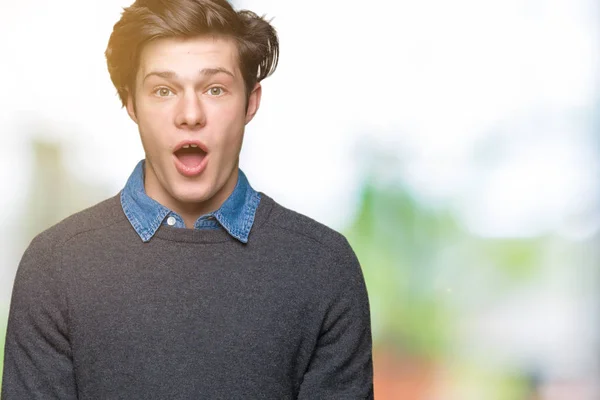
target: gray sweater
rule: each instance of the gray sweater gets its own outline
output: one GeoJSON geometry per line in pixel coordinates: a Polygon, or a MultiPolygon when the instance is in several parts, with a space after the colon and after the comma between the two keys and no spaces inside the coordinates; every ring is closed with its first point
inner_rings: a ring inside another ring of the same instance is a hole
{"type": "Polygon", "coordinates": [[[154,239],[144,244],[126,219],[117,196],[68,218],[36,237],[24,254],[15,281],[6,337],[2,400],[47,399],[365,399],[373,398],[370,318],[366,288],[359,263],[344,237],[323,225],[279,205],[263,193],[248,244],[242,244],[222,230],[193,230],[161,226],[154,239]]]}

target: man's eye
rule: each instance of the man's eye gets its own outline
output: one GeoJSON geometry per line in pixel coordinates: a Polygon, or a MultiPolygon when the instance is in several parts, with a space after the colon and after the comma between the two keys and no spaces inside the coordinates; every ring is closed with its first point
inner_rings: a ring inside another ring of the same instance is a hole
{"type": "Polygon", "coordinates": [[[223,88],[219,87],[213,87],[208,90],[208,94],[212,96],[219,96],[223,94],[224,92],[223,88]]]}
{"type": "Polygon", "coordinates": [[[157,88],[154,93],[160,97],[167,97],[172,95],[173,93],[170,89],[166,88],[157,88]]]}

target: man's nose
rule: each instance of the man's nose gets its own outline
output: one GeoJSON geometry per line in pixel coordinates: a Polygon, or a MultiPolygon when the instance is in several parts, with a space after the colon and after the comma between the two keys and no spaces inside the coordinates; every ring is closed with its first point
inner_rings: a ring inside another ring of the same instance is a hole
{"type": "Polygon", "coordinates": [[[179,102],[178,106],[178,110],[176,118],[176,123],[178,127],[192,129],[204,126],[206,120],[206,116],[203,109],[203,106],[198,93],[194,92],[186,92],[179,102]]]}

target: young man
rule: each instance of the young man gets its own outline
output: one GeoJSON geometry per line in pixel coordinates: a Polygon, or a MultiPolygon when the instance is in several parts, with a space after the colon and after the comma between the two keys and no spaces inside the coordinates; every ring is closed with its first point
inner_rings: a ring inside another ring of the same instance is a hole
{"type": "Polygon", "coordinates": [[[260,107],[261,81],[276,69],[279,42],[271,24],[248,11],[235,12],[225,0],[139,0],[124,11],[111,36],[106,53],[111,78],[130,117],[138,126],[145,153],[120,194],[65,220],[36,237],[22,258],[14,285],[6,343],[2,399],[360,399],[373,398],[370,319],[367,295],[359,263],[344,237],[309,218],[284,208],[264,193],[255,192],[238,166],[244,128],[260,107]]]}

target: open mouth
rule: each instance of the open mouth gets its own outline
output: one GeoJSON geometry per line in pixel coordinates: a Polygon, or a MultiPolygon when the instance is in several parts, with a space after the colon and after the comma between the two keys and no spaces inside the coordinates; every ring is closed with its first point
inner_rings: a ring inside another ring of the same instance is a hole
{"type": "Polygon", "coordinates": [[[187,177],[195,177],[201,174],[207,166],[208,160],[207,148],[201,142],[188,142],[180,145],[173,153],[175,167],[180,174],[187,177]]]}
{"type": "Polygon", "coordinates": [[[207,153],[197,145],[193,144],[188,145],[184,145],[178,150],[174,152],[175,157],[188,169],[193,169],[198,168],[204,159],[207,153]]]}

